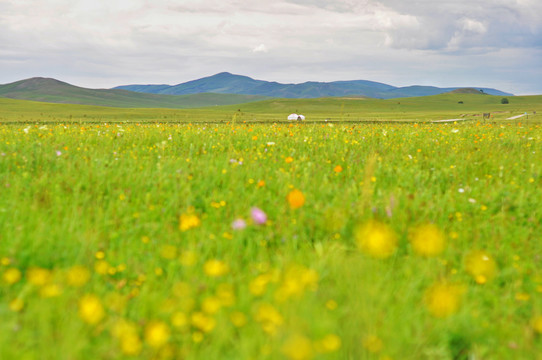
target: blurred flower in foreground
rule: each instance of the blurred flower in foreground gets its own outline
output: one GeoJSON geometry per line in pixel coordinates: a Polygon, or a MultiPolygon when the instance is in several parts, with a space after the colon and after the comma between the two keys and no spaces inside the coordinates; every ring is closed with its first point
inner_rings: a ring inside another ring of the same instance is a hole
{"type": "Polygon", "coordinates": [[[119,340],[120,342],[121,351],[125,354],[128,355],[137,355],[141,352],[142,348],[142,344],[140,339],[138,335],[134,334],[130,333],[132,334],[128,334],[121,336],[119,340]]]}
{"type": "Polygon", "coordinates": [[[531,322],[533,328],[538,334],[542,334],[542,316],[537,316],[532,319],[531,322]]]}
{"type": "Polygon", "coordinates": [[[87,283],[90,278],[91,274],[89,270],[85,267],[79,265],[75,265],[67,271],[67,283],[72,286],[76,287],[80,287],[87,283]]]}
{"type": "Polygon", "coordinates": [[[214,317],[206,315],[205,313],[201,312],[194,312],[191,317],[191,322],[193,326],[202,331],[206,333],[208,333],[212,331],[216,326],[216,321],[214,317]]]}
{"type": "Polygon", "coordinates": [[[119,342],[122,353],[128,355],[138,355],[141,351],[143,346],[140,338],[138,334],[138,330],[137,325],[129,321],[125,320],[121,320],[116,322],[112,329],[112,335],[119,339],[119,342]]]}
{"type": "Polygon", "coordinates": [[[166,344],[170,337],[170,330],[168,326],[164,322],[158,321],[152,321],[146,326],[144,334],[146,343],[155,348],[159,348],[166,344]]]}
{"type": "Polygon", "coordinates": [[[272,305],[265,303],[258,305],[255,313],[254,318],[261,326],[263,330],[267,333],[271,335],[275,335],[282,324],[283,324],[284,320],[281,314],[272,305]]]}
{"type": "Polygon", "coordinates": [[[464,288],[460,285],[443,282],[437,282],[426,290],[424,300],[427,308],[433,317],[445,318],[457,312],[461,304],[461,297],[464,292],[464,288]]]}
{"type": "Polygon", "coordinates": [[[20,271],[16,268],[8,268],[3,274],[3,279],[6,283],[11,285],[12,284],[16,283],[21,279],[22,275],[20,271]]]}
{"type": "Polygon", "coordinates": [[[287,200],[289,204],[292,209],[296,209],[301,207],[304,205],[305,201],[305,197],[303,193],[299,190],[295,189],[290,192],[289,192],[287,196],[287,200]]]}
{"type": "Polygon", "coordinates": [[[235,327],[240,327],[244,326],[247,322],[247,319],[244,313],[237,311],[230,314],[230,320],[235,327]]]}
{"type": "Polygon", "coordinates": [[[412,245],[413,250],[419,255],[429,257],[438,255],[443,252],[445,245],[445,237],[441,230],[435,224],[427,224],[416,227],[409,233],[409,239],[412,245]]]}
{"type": "Polygon", "coordinates": [[[179,224],[179,229],[183,232],[196,227],[200,226],[201,222],[198,216],[189,212],[189,213],[180,215],[179,224]]]}
{"type": "Polygon", "coordinates": [[[241,230],[245,229],[247,225],[245,221],[245,220],[239,218],[239,219],[234,220],[231,226],[233,230],[241,230]]]}
{"type": "Polygon", "coordinates": [[[364,252],[373,257],[383,259],[391,256],[396,251],[398,239],[393,230],[386,224],[373,220],[372,220],[355,230],[355,237],[358,247],[364,252]]]}
{"type": "Polygon", "coordinates": [[[383,343],[381,339],[378,336],[374,335],[369,335],[365,337],[364,338],[362,344],[364,348],[368,350],[371,353],[377,353],[381,351],[383,347],[383,343]]]}
{"type": "Polygon", "coordinates": [[[495,260],[487,252],[479,250],[475,250],[466,255],[465,262],[465,266],[466,270],[474,279],[478,284],[483,284],[492,279],[496,275],[497,271],[497,266],[495,260]]]}
{"type": "Polygon", "coordinates": [[[208,260],[204,265],[204,272],[209,276],[213,277],[217,277],[222,276],[228,273],[229,269],[228,265],[222,261],[215,259],[211,259],[213,260],[208,260]]]}
{"type": "Polygon", "coordinates": [[[262,225],[266,223],[267,221],[267,217],[266,213],[262,210],[256,207],[253,207],[251,210],[251,217],[255,224],[262,225]]]}
{"type": "Polygon", "coordinates": [[[341,342],[342,344],[340,337],[334,334],[329,334],[315,344],[315,346],[318,352],[323,353],[328,353],[336,351],[341,348],[341,342]]]}
{"type": "Polygon", "coordinates": [[[302,335],[294,335],[288,338],[282,347],[282,353],[290,359],[295,360],[302,360],[309,359],[313,357],[313,350],[311,341],[306,337],[302,335]]]}
{"type": "Polygon", "coordinates": [[[79,301],[79,316],[86,322],[93,325],[101,321],[105,317],[105,312],[102,304],[100,300],[97,296],[91,294],[87,294],[82,297],[79,301]]]}
{"type": "Polygon", "coordinates": [[[38,286],[42,286],[46,284],[51,280],[52,276],[51,271],[47,269],[34,267],[33,268],[29,268],[26,275],[27,277],[28,282],[34,285],[38,286]]]}
{"type": "Polygon", "coordinates": [[[10,301],[9,306],[10,310],[14,312],[18,312],[22,310],[24,307],[24,302],[22,299],[18,298],[17,298],[10,301]]]}

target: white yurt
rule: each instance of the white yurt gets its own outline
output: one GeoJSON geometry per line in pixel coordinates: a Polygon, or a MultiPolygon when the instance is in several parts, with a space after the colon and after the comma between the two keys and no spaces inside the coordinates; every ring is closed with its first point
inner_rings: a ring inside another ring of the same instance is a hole
{"type": "Polygon", "coordinates": [[[305,120],[305,116],[304,115],[292,113],[292,114],[289,115],[287,119],[290,120],[305,120]]]}
{"type": "Polygon", "coordinates": [[[287,119],[290,120],[296,120],[298,119],[298,115],[294,113],[293,113],[289,115],[287,119]]]}

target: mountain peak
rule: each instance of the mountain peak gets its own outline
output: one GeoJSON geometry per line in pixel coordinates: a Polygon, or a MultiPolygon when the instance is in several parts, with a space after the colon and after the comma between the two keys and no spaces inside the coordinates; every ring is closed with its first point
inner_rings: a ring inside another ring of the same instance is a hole
{"type": "Polygon", "coordinates": [[[47,88],[61,86],[73,86],[69,84],[58,80],[53,78],[39,77],[32,77],[34,78],[25,79],[11,84],[15,89],[22,90],[33,90],[43,88],[47,88]]]}

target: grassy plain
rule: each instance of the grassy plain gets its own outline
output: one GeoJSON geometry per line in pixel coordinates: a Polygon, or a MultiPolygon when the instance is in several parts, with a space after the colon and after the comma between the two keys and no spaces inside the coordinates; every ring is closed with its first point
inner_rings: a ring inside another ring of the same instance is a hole
{"type": "Polygon", "coordinates": [[[527,121],[503,121],[507,117],[536,109],[540,98],[512,99],[506,111],[487,123],[476,120],[449,124],[409,123],[360,123],[356,120],[420,119],[455,118],[460,113],[493,112],[505,105],[475,96],[456,111],[457,97],[439,97],[388,102],[367,100],[272,101],[218,109],[178,110],[132,110],[32,103],[1,99],[0,155],[0,359],[115,359],[119,358],[216,359],[539,359],[542,352],[542,273],[541,268],[542,128],[536,114],[527,121]],[[327,123],[278,123],[286,114],[298,110],[310,119],[329,119],[327,123]]]}
{"type": "Polygon", "coordinates": [[[536,122],[542,112],[542,96],[525,96],[509,97],[510,104],[501,104],[502,97],[485,95],[467,94],[443,94],[443,95],[385,100],[361,98],[284,99],[276,99],[233,105],[207,107],[195,109],[168,109],[122,108],[81,105],[57,104],[0,98],[0,122],[25,122],[36,123],[55,122],[59,123],[106,122],[166,122],[170,123],[203,122],[276,122],[285,121],[289,113],[301,113],[307,117],[307,122],[319,122],[327,120],[331,122],[359,122],[398,121],[419,122],[457,118],[476,121],[481,120],[483,113],[492,113],[492,120],[502,121],[509,117],[527,112],[530,116],[520,121],[531,120],[536,122]],[[537,115],[533,116],[533,111],[538,111],[537,115]]]}

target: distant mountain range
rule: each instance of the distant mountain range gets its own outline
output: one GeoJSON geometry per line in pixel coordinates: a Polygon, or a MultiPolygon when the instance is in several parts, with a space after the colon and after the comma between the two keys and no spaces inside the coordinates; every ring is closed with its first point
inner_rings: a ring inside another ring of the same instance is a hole
{"type": "MultiPolygon", "coordinates": [[[[206,93],[259,95],[264,96],[282,98],[308,98],[354,96],[361,96],[384,99],[435,95],[457,90],[463,88],[442,88],[430,86],[419,86],[397,87],[382,83],[363,80],[324,82],[307,82],[299,84],[285,84],[252,79],[246,76],[237,75],[225,72],[176,85],[126,85],[113,88],[143,93],[175,95],[206,93]]],[[[507,96],[513,95],[496,89],[476,87],[476,91],[492,95],[507,96]]]]}
{"type": "Polygon", "coordinates": [[[240,104],[276,98],[364,97],[382,99],[436,95],[448,92],[486,94],[504,96],[513,95],[498,90],[485,88],[442,88],[427,86],[396,87],[381,83],[362,80],[328,82],[307,82],[300,84],[285,84],[256,80],[246,76],[235,75],[226,72],[173,86],[167,85],[132,85],[120,86],[113,89],[91,89],[79,87],[55,79],[36,77],[0,86],[0,97],[56,103],[77,104],[132,108],[190,108],[240,104]]]}
{"type": "Polygon", "coordinates": [[[133,92],[125,90],[91,89],[79,87],[54,79],[37,77],[8,84],[0,85],[0,97],[56,103],[93,105],[130,108],[190,108],[237,104],[268,99],[268,97],[256,95],[201,93],[179,96],[133,92]]]}

